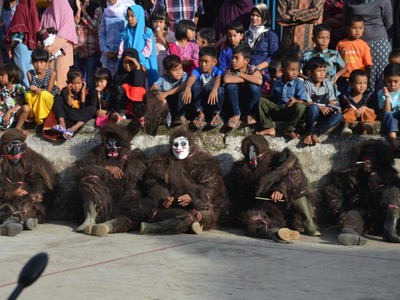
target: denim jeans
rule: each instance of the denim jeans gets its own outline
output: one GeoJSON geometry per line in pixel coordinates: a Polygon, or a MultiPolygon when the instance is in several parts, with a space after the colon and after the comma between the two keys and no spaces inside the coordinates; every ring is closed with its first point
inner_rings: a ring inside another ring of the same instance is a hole
{"type": "Polygon", "coordinates": [[[218,97],[217,103],[213,105],[207,104],[209,96],[213,88],[215,80],[212,80],[205,85],[200,82],[196,80],[192,87],[192,100],[194,103],[196,112],[204,112],[203,105],[206,106],[207,110],[214,114],[218,114],[221,112],[224,101],[224,89],[221,85],[218,89],[217,95],[218,97]]]}
{"type": "Polygon", "coordinates": [[[399,130],[398,123],[400,119],[400,111],[395,112],[391,111],[389,112],[385,112],[383,113],[382,124],[385,134],[389,134],[391,132],[398,132],[399,130]]]}
{"type": "Polygon", "coordinates": [[[79,68],[79,69],[84,75],[88,90],[92,90],[95,86],[95,82],[93,80],[94,73],[96,69],[96,68],[101,67],[100,58],[100,53],[96,53],[84,58],[79,58],[76,54],[74,57],[74,65],[79,68]]]}
{"type": "Polygon", "coordinates": [[[341,122],[343,118],[341,112],[331,113],[328,115],[323,115],[318,105],[314,104],[307,106],[305,116],[305,135],[314,134],[318,136],[324,133],[331,128],[335,126],[341,122]]]}
{"type": "Polygon", "coordinates": [[[227,98],[231,105],[231,116],[240,116],[243,118],[250,114],[254,117],[258,115],[257,110],[261,92],[261,86],[247,82],[237,84],[239,83],[233,83],[225,84],[225,93],[227,98]]]}

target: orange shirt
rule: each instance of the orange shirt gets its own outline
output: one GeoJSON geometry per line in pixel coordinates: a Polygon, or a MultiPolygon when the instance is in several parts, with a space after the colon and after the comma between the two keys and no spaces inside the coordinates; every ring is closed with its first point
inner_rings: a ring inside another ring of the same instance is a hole
{"type": "Polygon", "coordinates": [[[347,66],[347,70],[343,77],[348,78],[353,70],[360,69],[365,70],[365,67],[373,66],[370,50],[370,48],[366,42],[361,39],[352,40],[344,39],[337,44],[337,49],[345,62],[347,66]]]}

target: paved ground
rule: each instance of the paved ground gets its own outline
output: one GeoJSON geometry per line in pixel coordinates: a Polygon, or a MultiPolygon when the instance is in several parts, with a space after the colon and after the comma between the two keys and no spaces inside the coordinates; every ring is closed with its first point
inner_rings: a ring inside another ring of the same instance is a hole
{"type": "Polygon", "coordinates": [[[73,232],[69,223],[39,225],[38,229],[30,232],[26,231],[15,237],[0,237],[0,299],[6,299],[16,285],[19,272],[27,260],[37,252],[46,251],[49,256],[49,263],[42,277],[35,283],[23,291],[19,299],[192,299],[400,299],[399,282],[400,256],[400,245],[385,243],[373,236],[365,247],[347,247],[336,244],[334,231],[324,231],[323,239],[304,236],[295,244],[286,245],[259,239],[248,238],[239,230],[214,230],[198,236],[189,234],[173,236],[142,236],[136,233],[116,234],[101,238],[92,237],[73,232]]]}

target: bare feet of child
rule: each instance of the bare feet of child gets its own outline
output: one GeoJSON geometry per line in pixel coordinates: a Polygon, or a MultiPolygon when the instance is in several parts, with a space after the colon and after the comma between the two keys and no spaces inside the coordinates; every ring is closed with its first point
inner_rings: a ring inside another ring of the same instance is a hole
{"type": "Polygon", "coordinates": [[[303,140],[303,144],[307,146],[313,146],[313,144],[312,135],[309,135],[305,136],[303,140]]]}
{"type": "Polygon", "coordinates": [[[256,124],[256,120],[250,115],[248,115],[247,118],[247,125],[251,125],[256,124]]]}
{"type": "Polygon", "coordinates": [[[320,141],[318,137],[319,136],[317,136],[314,134],[312,134],[311,139],[312,137],[312,141],[314,145],[320,143],[320,141]]]}
{"type": "Polygon", "coordinates": [[[299,134],[295,133],[294,131],[290,131],[286,130],[284,133],[285,135],[291,139],[297,139],[299,138],[299,134]]]}
{"type": "Polygon", "coordinates": [[[260,131],[256,132],[256,134],[261,135],[266,135],[274,137],[276,134],[275,128],[267,128],[269,129],[264,129],[260,131]]]}

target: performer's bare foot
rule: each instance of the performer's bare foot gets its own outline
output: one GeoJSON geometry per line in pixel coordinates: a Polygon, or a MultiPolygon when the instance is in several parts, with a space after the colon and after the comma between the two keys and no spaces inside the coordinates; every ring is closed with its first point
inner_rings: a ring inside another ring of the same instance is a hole
{"type": "Polygon", "coordinates": [[[320,143],[320,141],[318,137],[319,136],[317,136],[314,134],[312,134],[311,139],[312,137],[312,141],[315,145],[316,144],[320,143]]]}
{"type": "Polygon", "coordinates": [[[307,146],[312,146],[313,144],[312,135],[309,135],[305,136],[303,140],[303,144],[307,146]]]}
{"type": "Polygon", "coordinates": [[[294,242],[294,241],[299,239],[300,237],[300,233],[297,231],[291,230],[287,228],[282,228],[278,230],[278,235],[280,239],[286,242],[294,242]]]}
{"type": "Polygon", "coordinates": [[[256,118],[254,118],[250,115],[248,115],[247,118],[247,125],[251,125],[256,124],[257,121],[254,119],[256,118]]]}
{"type": "Polygon", "coordinates": [[[284,133],[285,135],[291,139],[297,139],[299,138],[299,134],[295,133],[294,131],[290,131],[286,130],[284,133]]]}
{"type": "Polygon", "coordinates": [[[269,129],[264,129],[260,131],[257,131],[256,134],[259,135],[266,135],[270,136],[275,137],[276,133],[275,128],[267,128],[269,129]]]}

